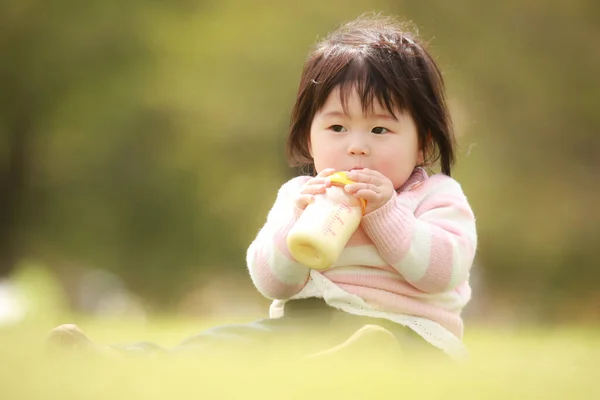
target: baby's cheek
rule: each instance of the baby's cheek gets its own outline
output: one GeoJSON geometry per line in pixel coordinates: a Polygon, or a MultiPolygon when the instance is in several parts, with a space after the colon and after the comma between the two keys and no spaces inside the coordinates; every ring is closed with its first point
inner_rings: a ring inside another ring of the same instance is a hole
{"type": "Polygon", "coordinates": [[[338,170],[343,163],[340,162],[339,158],[332,154],[328,152],[323,152],[318,155],[319,156],[314,158],[314,163],[318,173],[319,172],[327,168],[332,168],[338,170]]]}
{"type": "Polygon", "coordinates": [[[394,172],[394,167],[393,162],[387,161],[389,162],[381,161],[379,162],[378,162],[374,169],[376,170],[388,178],[388,179],[393,180],[394,176],[398,174],[395,170],[394,172]]]}
{"type": "Polygon", "coordinates": [[[406,168],[392,161],[384,162],[379,163],[377,170],[389,179],[391,180],[394,187],[396,189],[400,187],[405,183],[412,173],[412,169],[406,168]]]}

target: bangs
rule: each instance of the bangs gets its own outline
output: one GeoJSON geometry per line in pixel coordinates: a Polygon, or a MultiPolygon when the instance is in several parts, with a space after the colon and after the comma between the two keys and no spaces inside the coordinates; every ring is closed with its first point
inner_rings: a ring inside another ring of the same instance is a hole
{"type": "Polygon", "coordinates": [[[374,114],[375,106],[379,105],[397,119],[399,114],[412,109],[410,102],[410,86],[407,81],[411,79],[401,69],[397,59],[389,56],[383,58],[379,54],[361,55],[344,53],[335,55],[330,54],[324,62],[323,69],[316,74],[320,79],[313,80],[313,86],[316,93],[315,113],[323,107],[328,96],[334,89],[339,88],[340,100],[344,112],[348,113],[348,102],[351,95],[355,92],[359,97],[364,115],[374,114]]]}
{"type": "Polygon", "coordinates": [[[351,95],[356,92],[361,102],[363,113],[366,115],[374,113],[376,104],[381,106],[395,118],[399,118],[395,113],[407,111],[409,108],[407,94],[399,90],[394,90],[399,79],[392,77],[387,77],[366,60],[357,60],[351,62],[343,72],[339,74],[332,89],[339,85],[340,100],[344,112],[348,113],[348,102],[351,95]]]}

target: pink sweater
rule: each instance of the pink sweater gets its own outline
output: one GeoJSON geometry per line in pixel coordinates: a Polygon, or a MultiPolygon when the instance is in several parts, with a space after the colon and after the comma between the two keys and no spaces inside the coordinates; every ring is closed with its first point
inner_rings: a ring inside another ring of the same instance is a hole
{"type": "MultiPolygon", "coordinates": [[[[459,184],[448,176],[439,174],[428,177],[423,169],[417,168],[406,183],[389,202],[379,209],[364,216],[359,227],[334,265],[321,273],[345,291],[358,296],[375,309],[387,313],[417,316],[435,321],[459,338],[463,337],[463,325],[460,313],[472,295],[468,281],[469,273],[476,249],[477,239],[474,215],[459,184]]],[[[286,246],[286,236],[302,211],[295,207],[293,198],[310,177],[300,176],[289,181],[282,186],[265,224],[248,250],[247,259],[251,277],[258,290],[265,296],[272,299],[288,299],[302,290],[309,277],[309,269],[295,260],[286,246]]]]}

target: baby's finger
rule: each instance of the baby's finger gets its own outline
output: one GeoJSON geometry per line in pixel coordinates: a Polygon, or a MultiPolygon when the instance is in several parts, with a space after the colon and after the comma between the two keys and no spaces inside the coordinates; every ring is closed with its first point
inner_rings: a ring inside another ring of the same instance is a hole
{"type": "Polygon", "coordinates": [[[367,168],[356,171],[351,171],[348,174],[348,178],[354,181],[364,182],[371,183],[378,186],[382,184],[388,178],[380,172],[373,169],[365,169],[367,168]]]}
{"type": "Polygon", "coordinates": [[[303,194],[310,194],[314,195],[319,194],[324,194],[326,191],[327,187],[331,186],[332,185],[325,183],[321,183],[323,184],[313,184],[307,185],[302,188],[300,193],[303,194]]]}
{"type": "Polygon", "coordinates": [[[353,195],[358,198],[363,199],[367,201],[367,204],[376,204],[378,203],[380,199],[380,195],[377,193],[371,190],[367,189],[361,189],[356,191],[353,195]]]}
{"type": "Polygon", "coordinates": [[[382,182],[380,177],[371,173],[368,171],[360,170],[362,171],[352,171],[347,174],[348,178],[356,182],[360,182],[370,184],[377,186],[381,185],[382,182]]]}
{"type": "Polygon", "coordinates": [[[331,183],[331,182],[328,178],[324,177],[314,177],[310,179],[305,183],[305,186],[314,185],[328,185],[328,187],[331,183]]]}
{"type": "Polygon", "coordinates": [[[386,177],[382,173],[376,170],[367,168],[362,169],[353,171],[350,172],[354,172],[363,173],[363,174],[373,176],[381,179],[386,177]]]}
{"type": "Polygon", "coordinates": [[[295,204],[297,208],[304,210],[308,205],[314,201],[314,196],[309,194],[303,194],[296,199],[295,204]]]}
{"type": "Polygon", "coordinates": [[[349,184],[345,185],[344,189],[349,193],[354,194],[358,192],[358,191],[365,190],[371,191],[377,194],[381,193],[381,189],[377,186],[369,183],[359,182],[349,184]]]}
{"type": "Polygon", "coordinates": [[[317,177],[326,177],[332,175],[335,171],[335,169],[331,168],[325,168],[317,174],[317,177]]]}

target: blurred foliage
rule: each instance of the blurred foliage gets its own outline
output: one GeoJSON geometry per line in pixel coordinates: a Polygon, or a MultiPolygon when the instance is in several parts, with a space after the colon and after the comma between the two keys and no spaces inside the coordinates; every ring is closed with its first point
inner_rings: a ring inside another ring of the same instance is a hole
{"type": "Polygon", "coordinates": [[[483,311],[499,305],[491,299],[501,297],[507,309],[546,319],[570,317],[598,318],[600,268],[595,255],[600,215],[593,211],[600,193],[599,98],[600,43],[599,4],[591,0],[478,2],[471,0],[303,2],[230,2],[177,0],[172,2],[95,0],[85,2],[24,0],[5,0],[0,7],[0,270],[6,276],[23,257],[41,260],[60,273],[66,283],[85,268],[101,268],[119,273],[133,290],[157,304],[172,305],[188,290],[224,270],[245,274],[245,250],[265,219],[280,184],[294,175],[285,162],[284,147],[287,125],[303,61],[313,43],[342,22],[373,9],[414,21],[444,71],[461,149],[456,174],[478,217],[480,244],[476,268],[476,296],[483,311]]]}
{"type": "MultiPolygon", "coordinates": [[[[571,398],[580,400],[597,399],[598,359],[600,352],[598,329],[579,329],[533,330],[501,332],[497,330],[476,330],[467,342],[473,355],[469,362],[461,365],[437,361],[427,357],[393,362],[383,357],[378,358],[361,353],[352,356],[306,361],[283,355],[304,344],[296,341],[283,342],[280,353],[262,354],[254,359],[245,353],[226,356],[220,355],[155,357],[133,356],[127,359],[87,357],[79,353],[50,357],[40,350],[40,335],[47,333],[39,327],[19,328],[0,331],[0,383],[4,399],[47,399],[50,393],[58,392],[65,399],[139,399],[174,398],[242,399],[324,399],[407,398],[430,399],[490,399],[494,400],[540,398],[549,400],[571,398]]],[[[164,319],[151,320],[143,329],[127,320],[117,324],[95,319],[80,326],[98,343],[114,343],[116,338],[126,341],[149,340],[168,347],[174,346],[183,338],[197,331],[199,321],[164,319]]],[[[210,326],[212,321],[202,321],[210,326]]]]}

